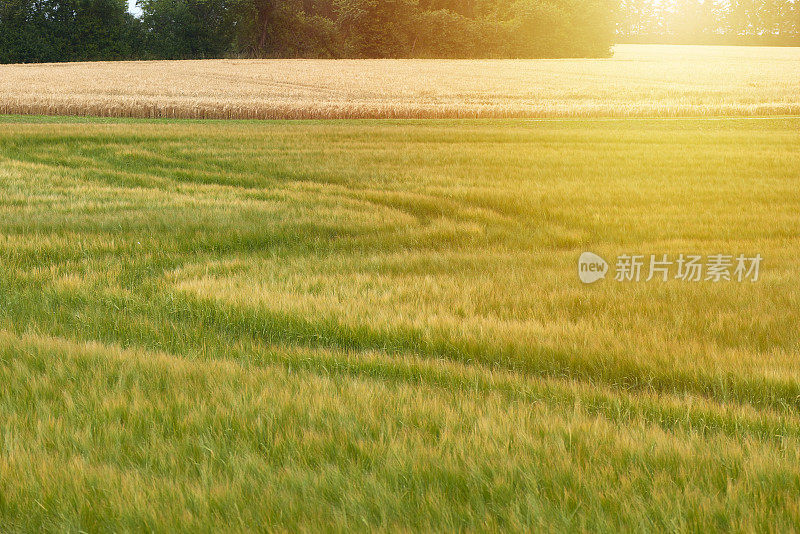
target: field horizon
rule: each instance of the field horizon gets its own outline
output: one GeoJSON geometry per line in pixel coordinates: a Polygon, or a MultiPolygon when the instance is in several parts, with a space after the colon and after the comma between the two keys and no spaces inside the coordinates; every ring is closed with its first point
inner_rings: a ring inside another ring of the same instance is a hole
{"type": "Polygon", "coordinates": [[[672,45],[616,45],[613,59],[503,60],[213,60],[0,65],[0,114],[95,116],[152,118],[261,119],[501,118],[765,116],[800,115],[800,48],[672,45]]]}

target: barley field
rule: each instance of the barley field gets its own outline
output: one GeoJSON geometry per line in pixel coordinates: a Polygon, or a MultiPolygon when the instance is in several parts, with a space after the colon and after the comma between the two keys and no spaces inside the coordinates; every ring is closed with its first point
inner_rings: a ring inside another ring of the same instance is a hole
{"type": "Polygon", "coordinates": [[[800,114],[800,48],[617,45],[612,59],[443,61],[439,60],[241,60],[121,62],[33,65],[0,65],[0,114],[89,115],[116,117],[247,119],[399,118],[649,117],[660,116],[755,116],[800,114]]]}
{"type": "MultiPolygon", "coordinates": [[[[660,120],[208,121],[16,117],[0,117],[0,528],[3,532],[198,531],[580,531],[781,532],[800,528],[800,330],[800,119],[660,120]],[[622,254],[762,254],[765,262],[757,282],[579,282],[577,260],[585,250],[609,259],[622,254]]],[[[554,62],[540,69],[614,69],[615,61],[590,65],[554,62]]],[[[12,67],[14,73],[64,69],[63,83],[76,73],[74,66],[12,67]]],[[[787,86],[763,84],[760,90],[787,99],[787,86]]],[[[796,71],[775,67],[771,76],[789,79],[796,71]]],[[[89,103],[100,93],[77,92],[71,97],[89,103]]],[[[195,72],[219,62],[179,65],[195,72]]],[[[127,83],[142,94],[163,89],[127,83]]],[[[108,86],[107,98],[125,99],[108,86]]]]}

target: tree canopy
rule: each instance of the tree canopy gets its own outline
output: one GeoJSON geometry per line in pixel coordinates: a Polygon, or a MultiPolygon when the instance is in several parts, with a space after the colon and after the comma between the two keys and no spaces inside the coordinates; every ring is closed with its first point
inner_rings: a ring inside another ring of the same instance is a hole
{"type": "Polygon", "coordinates": [[[619,34],[621,39],[632,41],[704,44],[735,44],[800,45],[800,0],[623,0],[620,13],[619,34]]]}
{"type": "Polygon", "coordinates": [[[124,59],[141,54],[139,22],[128,12],[126,0],[0,0],[0,62],[41,62],[124,59]]]}
{"type": "Polygon", "coordinates": [[[2,0],[0,7],[0,62],[65,61],[134,58],[300,57],[356,57],[360,58],[409,57],[586,57],[608,56],[614,38],[616,0],[138,0],[142,18],[135,18],[126,11],[125,0],[2,0]]]}
{"type": "Polygon", "coordinates": [[[757,44],[800,44],[800,0],[138,0],[142,17],[136,18],[127,11],[126,0],[0,0],[0,62],[41,62],[130,59],[176,59],[234,57],[404,58],[409,57],[487,58],[608,57],[613,41],[757,44]]]}

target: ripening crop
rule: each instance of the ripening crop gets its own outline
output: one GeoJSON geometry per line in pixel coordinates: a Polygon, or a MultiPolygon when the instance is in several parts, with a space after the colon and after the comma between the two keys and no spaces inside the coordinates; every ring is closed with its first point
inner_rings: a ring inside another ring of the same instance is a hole
{"type": "Polygon", "coordinates": [[[788,115],[800,112],[800,48],[764,48],[618,45],[613,59],[523,60],[241,60],[122,62],[0,66],[0,114],[92,115],[113,117],[249,119],[547,117],[710,116],[788,115]]]}
{"type": "Polygon", "coordinates": [[[800,255],[800,119],[678,120],[298,121],[134,121],[90,118],[1,117],[0,136],[0,530],[11,532],[74,531],[285,531],[488,532],[583,531],[791,532],[800,520],[796,499],[800,488],[800,290],[797,259],[800,255]],[[645,281],[581,283],[577,259],[588,250],[610,261],[622,254],[762,254],[765,263],[758,282],[645,281]]]}

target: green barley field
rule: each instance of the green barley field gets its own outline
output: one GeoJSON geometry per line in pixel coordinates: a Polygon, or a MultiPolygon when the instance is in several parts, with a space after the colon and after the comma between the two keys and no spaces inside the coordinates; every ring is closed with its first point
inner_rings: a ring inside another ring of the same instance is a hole
{"type": "Polygon", "coordinates": [[[800,118],[262,122],[210,122],[0,117],[0,528],[3,532],[430,531],[792,531],[800,523],[800,118]],[[619,254],[763,255],[759,280],[616,282],[613,271],[619,254]],[[578,257],[587,250],[610,260],[612,273],[588,286],[578,279],[578,257]]]}

